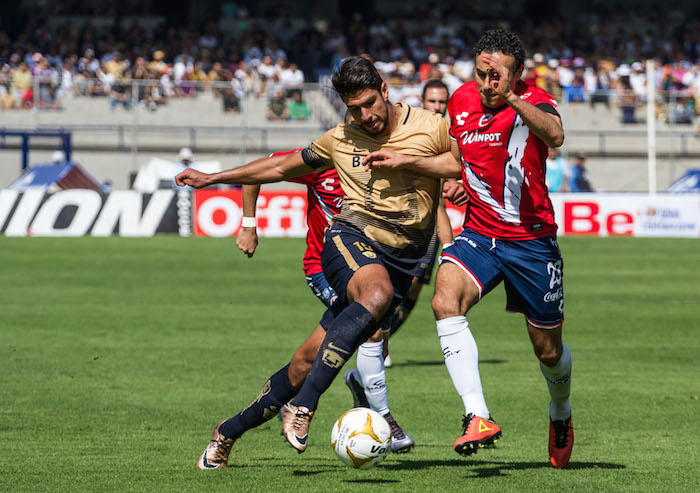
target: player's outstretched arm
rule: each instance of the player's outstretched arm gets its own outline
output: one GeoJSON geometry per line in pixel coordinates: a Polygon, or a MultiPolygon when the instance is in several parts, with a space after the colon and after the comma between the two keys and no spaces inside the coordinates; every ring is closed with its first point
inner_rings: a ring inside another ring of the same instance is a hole
{"type": "Polygon", "coordinates": [[[366,171],[376,168],[386,168],[398,170],[410,170],[428,176],[439,178],[456,178],[461,176],[462,168],[460,163],[451,151],[440,154],[436,156],[416,156],[401,154],[396,152],[385,150],[379,150],[371,153],[362,161],[366,171]]]}
{"type": "MultiPolygon", "coordinates": [[[[248,256],[249,258],[253,256],[258,244],[258,235],[256,225],[250,226],[242,226],[236,239],[236,246],[248,256]]],[[[242,188],[242,205],[244,218],[250,218],[255,222],[256,212],[256,204],[260,189],[260,185],[244,185],[242,188]]]]}
{"type": "Polygon", "coordinates": [[[267,157],[256,160],[243,166],[216,173],[208,174],[200,172],[189,167],[175,177],[177,184],[181,186],[189,185],[196,189],[216,184],[234,184],[243,185],[268,183],[282,181],[286,179],[311,173],[315,170],[304,163],[300,152],[267,157]]]}
{"type": "Polygon", "coordinates": [[[437,211],[437,232],[440,243],[444,246],[452,242],[454,238],[451,224],[445,208],[443,204],[439,204],[437,211]]]}

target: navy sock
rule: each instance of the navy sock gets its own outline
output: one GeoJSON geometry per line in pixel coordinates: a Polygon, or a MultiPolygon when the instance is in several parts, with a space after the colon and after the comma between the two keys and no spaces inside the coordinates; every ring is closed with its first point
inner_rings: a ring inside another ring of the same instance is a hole
{"type": "Polygon", "coordinates": [[[293,401],[293,405],[306,407],[312,411],[316,409],[321,394],[327,390],[345,363],[363,342],[364,342],[376,331],[377,323],[372,314],[360,304],[355,302],[344,309],[329,326],[325,337],[303,386],[293,401]]]}
{"type": "Polygon", "coordinates": [[[396,333],[406,320],[408,316],[414,307],[417,301],[412,299],[408,296],[405,296],[400,305],[396,309],[394,314],[391,319],[390,326],[390,335],[392,336],[396,333]]]}
{"type": "Polygon", "coordinates": [[[263,387],[256,399],[252,402],[238,414],[224,422],[219,429],[220,433],[228,438],[238,438],[246,431],[262,424],[278,414],[281,407],[297,394],[297,390],[292,385],[288,376],[289,365],[286,366],[270,377],[263,387]]]}

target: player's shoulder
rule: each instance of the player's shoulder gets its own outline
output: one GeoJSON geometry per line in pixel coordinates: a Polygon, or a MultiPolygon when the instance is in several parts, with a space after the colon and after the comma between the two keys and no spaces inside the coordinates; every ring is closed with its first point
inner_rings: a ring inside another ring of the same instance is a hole
{"type": "Polygon", "coordinates": [[[544,102],[550,102],[555,108],[557,104],[555,98],[549,93],[540,87],[528,84],[522,81],[520,81],[516,90],[516,93],[524,100],[533,104],[538,104],[544,102]]]}
{"type": "Polygon", "coordinates": [[[475,81],[463,83],[457,90],[456,89],[450,98],[449,103],[449,107],[452,108],[470,106],[476,104],[480,104],[480,97],[478,91],[477,85],[475,81]]]}
{"type": "Polygon", "coordinates": [[[367,134],[357,125],[353,123],[345,124],[347,123],[340,123],[330,131],[333,135],[336,140],[341,141],[353,141],[359,138],[366,138],[367,134]]]}
{"type": "Polygon", "coordinates": [[[478,90],[477,85],[475,81],[471,81],[463,84],[457,89],[454,92],[451,97],[451,99],[458,100],[469,99],[473,99],[474,97],[478,97],[478,90]]]}
{"type": "Polygon", "coordinates": [[[411,120],[412,116],[415,120],[415,121],[432,125],[437,126],[441,125],[446,122],[444,116],[434,112],[418,107],[413,107],[409,106],[405,120],[407,124],[411,120]]]}

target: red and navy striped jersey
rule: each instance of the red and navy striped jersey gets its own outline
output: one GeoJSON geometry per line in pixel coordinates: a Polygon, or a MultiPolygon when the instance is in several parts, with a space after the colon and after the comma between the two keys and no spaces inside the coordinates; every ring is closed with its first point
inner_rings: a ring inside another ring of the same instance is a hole
{"type": "MultiPolygon", "coordinates": [[[[461,86],[450,98],[448,108],[451,119],[450,136],[458,142],[463,166],[463,181],[469,193],[470,199],[463,226],[493,238],[512,240],[537,238],[556,234],[557,227],[554,218],[554,213],[545,182],[545,164],[548,150],[547,145],[528,128],[515,110],[506,105],[498,109],[492,109],[482,105],[476,82],[470,82],[461,86]]],[[[521,81],[516,87],[516,92],[522,99],[535,106],[542,105],[556,109],[556,102],[552,96],[540,88],[528,85],[521,81]]]]}

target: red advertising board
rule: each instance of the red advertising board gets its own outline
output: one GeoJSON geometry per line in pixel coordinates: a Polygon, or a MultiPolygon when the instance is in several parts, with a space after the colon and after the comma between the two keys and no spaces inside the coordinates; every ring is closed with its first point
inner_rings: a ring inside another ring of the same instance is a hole
{"type": "MultiPolygon", "coordinates": [[[[700,195],[690,194],[679,195],[665,194],[650,196],[643,194],[555,194],[552,198],[560,235],[634,236],[677,237],[700,237],[700,195]]],[[[299,190],[262,190],[257,206],[258,228],[260,236],[289,237],[303,237],[306,232],[306,192],[299,190]]],[[[240,190],[199,190],[194,193],[194,218],[193,231],[195,235],[218,236],[231,236],[238,233],[242,216],[240,190]]],[[[447,210],[454,232],[459,233],[466,208],[457,208],[448,203],[447,210]]]]}
{"type": "MultiPolygon", "coordinates": [[[[273,237],[303,237],[306,233],[306,218],[307,196],[304,190],[262,190],[257,201],[256,215],[258,219],[258,232],[260,236],[273,237]]],[[[205,190],[194,191],[193,218],[193,234],[199,236],[224,237],[236,235],[240,229],[243,213],[241,195],[241,191],[236,189],[226,190],[205,190]]]]}

